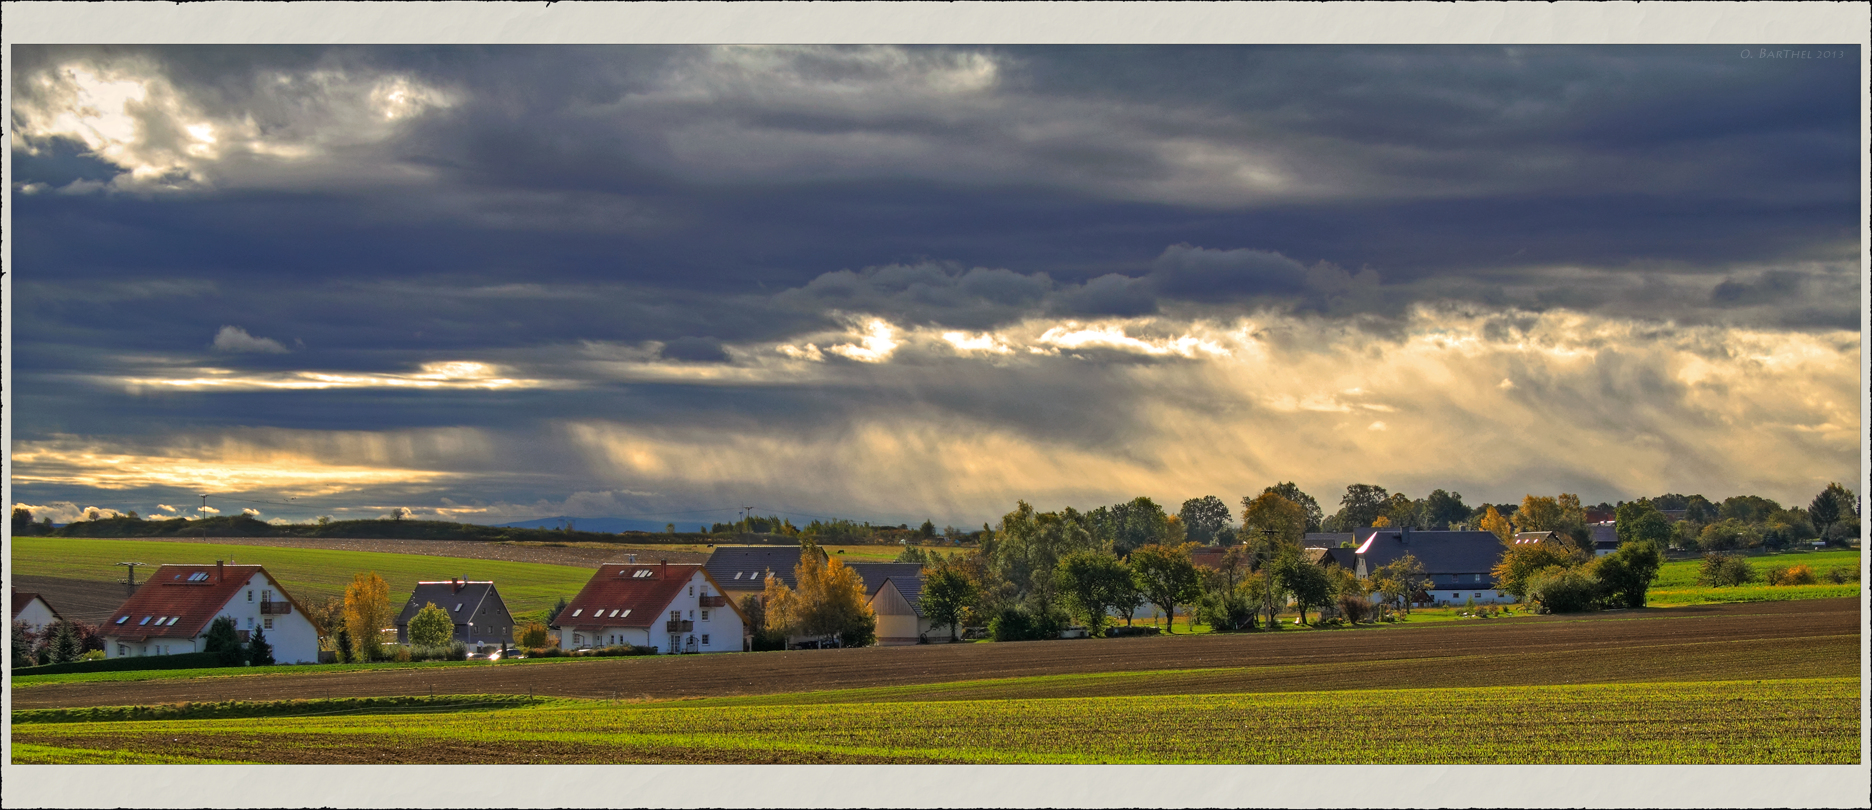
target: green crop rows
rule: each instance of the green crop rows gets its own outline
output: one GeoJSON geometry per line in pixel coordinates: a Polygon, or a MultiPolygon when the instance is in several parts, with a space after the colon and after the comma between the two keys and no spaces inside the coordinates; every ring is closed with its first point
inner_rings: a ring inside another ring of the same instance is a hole
{"type": "Polygon", "coordinates": [[[517,614],[548,609],[560,596],[570,600],[592,576],[593,568],[393,553],[157,541],[46,537],[15,537],[11,550],[15,575],[56,577],[109,582],[121,581],[123,569],[114,566],[118,561],[137,560],[153,566],[142,570],[145,577],[160,563],[206,563],[232,558],[243,564],[262,564],[296,598],[303,602],[327,596],[339,596],[357,572],[375,571],[389,583],[391,598],[398,608],[419,580],[441,580],[459,576],[495,582],[510,611],[517,614]]]}
{"type": "Polygon", "coordinates": [[[15,762],[86,761],[97,756],[268,761],[485,762],[752,762],[1205,763],[1856,763],[1859,757],[1859,687],[1857,677],[1761,681],[1488,687],[1235,695],[1192,695],[760,706],[687,706],[676,703],[559,705],[450,715],[341,717],[30,724],[14,726],[15,762]]]}

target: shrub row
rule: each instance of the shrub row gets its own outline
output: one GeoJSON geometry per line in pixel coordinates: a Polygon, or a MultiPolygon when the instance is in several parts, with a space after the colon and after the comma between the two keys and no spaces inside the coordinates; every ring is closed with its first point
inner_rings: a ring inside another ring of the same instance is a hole
{"type": "Polygon", "coordinates": [[[14,670],[16,675],[49,675],[56,674],[208,668],[221,666],[221,660],[216,652],[195,652],[166,655],[133,657],[99,660],[76,661],[67,663],[43,665],[14,670]]]}

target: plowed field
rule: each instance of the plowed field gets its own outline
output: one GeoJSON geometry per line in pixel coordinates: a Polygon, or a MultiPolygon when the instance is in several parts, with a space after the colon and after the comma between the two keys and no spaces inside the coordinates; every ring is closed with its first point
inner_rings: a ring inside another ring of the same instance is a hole
{"type": "MultiPolygon", "coordinates": [[[[1189,670],[1203,671],[1093,680],[1084,694],[1293,691],[1398,687],[1826,677],[1856,676],[1862,622],[1856,598],[1608,612],[1584,617],[1532,617],[1348,630],[992,644],[972,644],[596,660],[440,669],[222,677],[185,680],[47,685],[13,690],[13,708],[155,704],[173,702],[437,694],[532,694],[583,698],[656,699],[745,696],[838,689],[939,684],[986,679],[1189,670]]],[[[1038,695],[1026,690],[1005,697],[1038,695]]]]}

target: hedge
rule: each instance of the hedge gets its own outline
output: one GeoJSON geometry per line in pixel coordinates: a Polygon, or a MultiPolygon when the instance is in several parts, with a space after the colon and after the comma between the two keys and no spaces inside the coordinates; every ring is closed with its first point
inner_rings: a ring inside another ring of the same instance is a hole
{"type": "Polygon", "coordinates": [[[219,654],[212,652],[193,652],[167,655],[130,657],[89,661],[80,661],[15,669],[14,675],[50,675],[54,674],[179,669],[209,668],[221,666],[219,654]]]}

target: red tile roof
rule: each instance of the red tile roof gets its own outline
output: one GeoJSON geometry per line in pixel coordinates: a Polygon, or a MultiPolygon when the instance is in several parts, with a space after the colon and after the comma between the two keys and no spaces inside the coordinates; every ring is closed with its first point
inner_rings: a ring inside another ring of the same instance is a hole
{"type": "Polygon", "coordinates": [[[282,601],[290,602],[304,616],[304,610],[261,565],[164,564],[101,626],[100,635],[134,641],[149,638],[192,638],[202,634],[221,609],[243,589],[254,573],[263,574],[282,601]]]}
{"type": "Polygon", "coordinates": [[[12,617],[17,618],[22,611],[28,606],[33,599],[38,599],[42,601],[55,617],[64,618],[41,595],[31,592],[21,592],[13,591],[11,595],[12,617]]]}
{"type": "MultiPolygon", "coordinates": [[[[693,564],[607,564],[602,566],[581,591],[558,616],[554,626],[563,629],[593,629],[601,627],[648,627],[668,619],[667,609],[701,566],[693,564]]],[[[723,591],[704,570],[703,574],[718,595],[723,591]]],[[[729,607],[739,614],[739,609],[729,602],[729,607]]]]}

